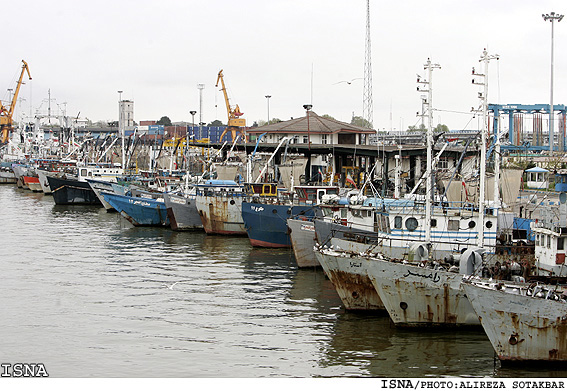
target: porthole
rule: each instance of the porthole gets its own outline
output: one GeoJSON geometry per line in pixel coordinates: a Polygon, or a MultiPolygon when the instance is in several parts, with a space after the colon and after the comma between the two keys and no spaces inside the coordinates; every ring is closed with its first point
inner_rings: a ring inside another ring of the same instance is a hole
{"type": "Polygon", "coordinates": [[[491,229],[493,225],[492,221],[487,221],[486,223],[486,227],[490,229],[490,227],[491,229]]]}
{"type": "Polygon", "coordinates": [[[471,229],[475,228],[476,224],[476,222],[471,220],[470,222],[469,220],[468,227],[471,229]]]}
{"type": "Polygon", "coordinates": [[[418,226],[418,222],[416,218],[412,217],[411,217],[407,219],[405,223],[406,228],[410,231],[412,231],[416,230],[418,226]]]}
{"type": "Polygon", "coordinates": [[[235,202],[232,198],[230,201],[230,205],[234,205],[235,203],[235,202]]]}
{"type": "Polygon", "coordinates": [[[273,214],[277,214],[277,209],[273,209],[272,212],[273,214]]]}

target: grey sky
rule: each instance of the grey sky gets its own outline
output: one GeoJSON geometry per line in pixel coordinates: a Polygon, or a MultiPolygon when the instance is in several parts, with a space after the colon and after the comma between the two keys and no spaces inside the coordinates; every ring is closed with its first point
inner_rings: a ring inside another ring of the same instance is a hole
{"type": "MultiPolygon", "coordinates": [[[[33,80],[21,88],[22,108],[26,113],[47,108],[47,91],[51,88],[52,108],[56,113],[59,104],[66,102],[67,114],[98,120],[116,120],[118,116],[118,90],[123,90],[122,98],[134,100],[135,121],[156,119],[166,114],[174,121],[191,120],[190,110],[199,110],[198,83],[203,83],[203,121],[218,119],[227,122],[223,95],[215,86],[218,70],[223,69],[232,104],[238,104],[248,124],[267,118],[266,95],[270,95],[270,116],[284,120],[304,115],[303,105],[313,100],[313,111],[348,122],[353,114],[362,115],[362,79],[349,84],[336,82],[363,77],[365,34],[366,1],[310,0],[170,1],[45,1],[31,0],[4,4],[4,37],[3,54],[0,58],[0,98],[6,101],[20,71],[22,58],[28,62],[33,80]]],[[[378,129],[403,128],[419,123],[415,113],[421,109],[420,95],[416,90],[416,73],[424,74],[423,65],[429,57],[443,68],[434,72],[434,106],[438,110],[433,121],[447,124],[452,129],[475,128],[479,125],[467,115],[446,112],[467,111],[478,105],[477,88],[471,84],[471,68],[481,69],[478,61],[484,47],[492,54],[500,54],[500,60],[491,62],[489,101],[503,103],[549,103],[551,23],[543,21],[541,13],[567,13],[565,0],[455,1],[430,0],[386,1],[371,0],[374,124],[378,129]]],[[[567,19],[555,25],[555,104],[567,104],[567,19]]]]}

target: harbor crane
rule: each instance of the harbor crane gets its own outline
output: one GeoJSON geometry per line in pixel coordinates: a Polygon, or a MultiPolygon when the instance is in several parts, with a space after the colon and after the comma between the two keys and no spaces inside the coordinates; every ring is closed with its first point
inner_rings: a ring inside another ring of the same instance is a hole
{"type": "Polygon", "coordinates": [[[23,59],[21,63],[23,63],[21,72],[14,94],[8,108],[6,107],[0,101],[0,121],[1,139],[0,144],[4,144],[8,142],[12,128],[12,119],[18,96],[20,88],[23,83],[22,80],[26,70],[30,81],[32,79],[30,73],[28,65],[23,59]]]}
{"type": "Polygon", "coordinates": [[[224,81],[223,70],[221,69],[218,74],[217,82],[215,87],[219,87],[219,80],[222,86],[221,91],[223,91],[225,101],[228,115],[227,127],[220,136],[219,141],[221,141],[224,136],[230,129],[233,142],[236,138],[236,132],[240,130],[241,127],[245,127],[246,123],[245,119],[239,117],[243,115],[238,105],[231,109],[228,96],[224,81]]]}

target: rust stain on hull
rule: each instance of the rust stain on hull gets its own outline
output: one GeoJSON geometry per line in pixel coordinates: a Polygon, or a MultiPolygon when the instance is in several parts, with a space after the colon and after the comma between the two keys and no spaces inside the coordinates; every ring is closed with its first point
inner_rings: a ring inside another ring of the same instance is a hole
{"type": "Polygon", "coordinates": [[[370,279],[366,276],[360,274],[350,273],[344,271],[330,270],[328,273],[329,278],[335,287],[346,309],[351,310],[386,310],[370,279]]]}

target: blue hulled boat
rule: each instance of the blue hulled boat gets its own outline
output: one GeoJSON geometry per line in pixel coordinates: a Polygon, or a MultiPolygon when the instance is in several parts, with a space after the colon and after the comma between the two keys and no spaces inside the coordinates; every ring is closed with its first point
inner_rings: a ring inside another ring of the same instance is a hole
{"type": "Polygon", "coordinates": [[[135,226],[169,226],[169,221],[163,197],[155,199],[141,196],[124,195],[101,192],[105,200],[125,218],[135,226]]]}
{"type": "Polygon", "coordinates": [[[249,239],[252,246],[280,248],[291,247],[291,242],[286,220],[291,217],[302,216],[306,219],[311,219],[315,216],[317,204],[321,201],[322,196],[328,194],[338,194],[338,187],[320,187],[310,186],[296,187],[296,194],[278,194],[274,184],[246,184],[245,189],[249,199],[242,202],[242,216],[249,239]]]}

